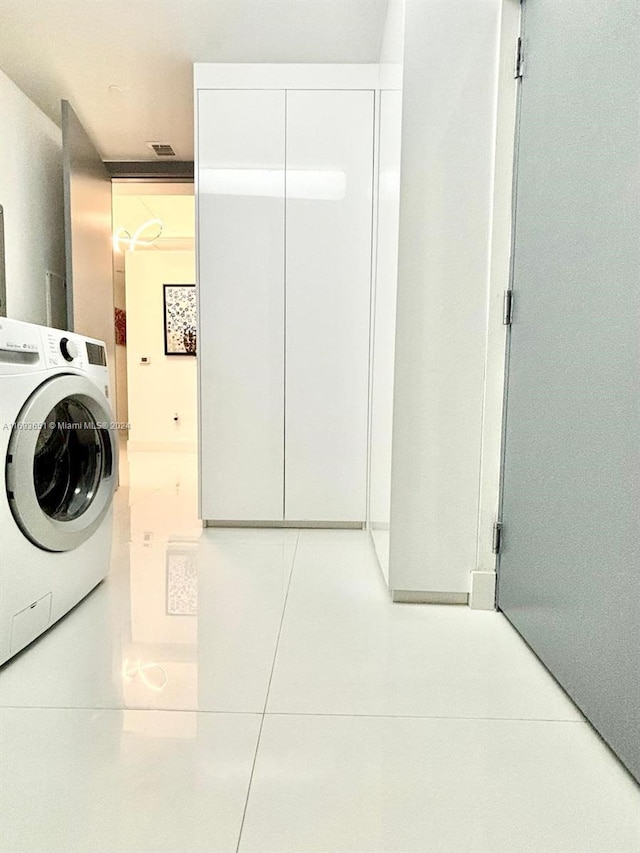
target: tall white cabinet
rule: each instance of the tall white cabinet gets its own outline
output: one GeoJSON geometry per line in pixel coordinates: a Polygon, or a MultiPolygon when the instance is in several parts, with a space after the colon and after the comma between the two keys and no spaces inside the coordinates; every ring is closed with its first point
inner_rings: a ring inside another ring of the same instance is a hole
{"type": "Polygon", "coordinates": [[[376,66],[228,66],[196,65],[196,164],[198,233],[200,464],[200,506],[202,519],[211,523],[361,525],[366,517],[374,141],[376,66]]]}

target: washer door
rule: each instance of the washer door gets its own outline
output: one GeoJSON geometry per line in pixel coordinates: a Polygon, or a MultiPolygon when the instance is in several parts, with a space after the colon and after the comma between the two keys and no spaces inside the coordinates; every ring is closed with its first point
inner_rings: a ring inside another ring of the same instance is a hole
{"type": "Polygon", "coordinates": [[[110,507],[115,484],[117,465],[117,444],[114,434],[109,428],[112,417],[108,401],[88,378],[77,375],[62,375],[47,381],[37,389],[24,406],[13,429],[8,450],[6,470],[7,492],[12,513],[23,533],[36,545],[48,551],[70,551],[86,541],[97,529],[110,507]]]}

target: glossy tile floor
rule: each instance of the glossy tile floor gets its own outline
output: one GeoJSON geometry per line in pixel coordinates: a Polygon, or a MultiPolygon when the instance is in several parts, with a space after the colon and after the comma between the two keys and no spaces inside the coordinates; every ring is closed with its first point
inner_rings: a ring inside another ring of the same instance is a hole
{"type": "Polygon", "coordinates": [[[196,514],[195,460],[190,454],[133,454],[123,460],[123,484],[117,493],[112,571],[107,580],[56,626],[0,671],[1,851],[173,851],[240,851],[244,853],[577,853],[637,853],[640,848],[640,796],[638,788],[500,614],[461,608],[390,604],[366,533],[350,531],[202,530],[196,514]]]}

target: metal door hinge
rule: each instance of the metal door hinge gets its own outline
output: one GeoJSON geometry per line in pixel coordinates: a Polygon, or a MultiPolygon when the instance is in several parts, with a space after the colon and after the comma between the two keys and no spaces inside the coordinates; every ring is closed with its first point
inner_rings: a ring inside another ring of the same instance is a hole
{"type": "Polygon", "coordinates": [[[524,59],[524,52],[523,41],[520,36],[517,41],[515,60],[514,78],[519,79],[523,77],[524,59]]]}
{"type": "Polygon", "coordinates": [[[511,325],[513,318],[513,290],[509,289],[504,292],[503,311],[503,325],[511,325]]]}
{"type": "Polygon", "coordinates": [[[495,522],[493,526],[492,547],[492,552],[497,555],[500,551],[502,533],[502,522],[495,522]]]}

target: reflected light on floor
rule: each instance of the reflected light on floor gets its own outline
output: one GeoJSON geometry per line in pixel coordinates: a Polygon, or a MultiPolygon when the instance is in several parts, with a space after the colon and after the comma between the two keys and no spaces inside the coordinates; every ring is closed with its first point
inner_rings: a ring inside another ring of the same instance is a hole
{"type": "Polygon", "coordinates": [[[131,682],[138,676],[145,685],[156,692],[162,692],[165,688],[169,680],[168,674],[164,668],[158,664],[153,662],[143,663],[139,660],[134,663],[130,662],[128,658],[123,661],[122,674],[124,682],[131,682]],[[151,677],[151,673],[160,674],[160,678],[156,681],[151,677]]]}

